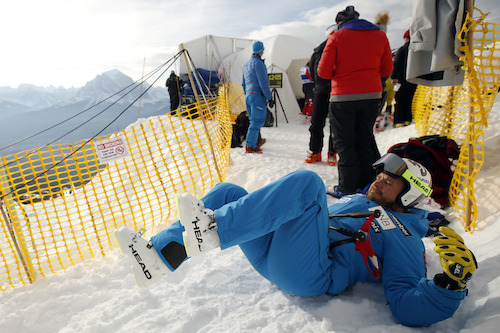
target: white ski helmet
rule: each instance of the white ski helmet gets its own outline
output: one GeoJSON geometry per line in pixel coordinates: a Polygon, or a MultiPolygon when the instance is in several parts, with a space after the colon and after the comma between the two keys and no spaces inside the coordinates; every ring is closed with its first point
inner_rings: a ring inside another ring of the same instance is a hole
{"type": "Polygon", "coordinates": [[[421,164],[413,160],[406,158],[402,158],[393,153],[387,153],[375,162],[373,165],[377,173],[384,172],[394,177],[403,179],[405,183],[405,187],[396,200],[396,205],[405,208],[413,207],[426,197],[429,197],[432,193],[432,178],[430,172],[421,164]]]}

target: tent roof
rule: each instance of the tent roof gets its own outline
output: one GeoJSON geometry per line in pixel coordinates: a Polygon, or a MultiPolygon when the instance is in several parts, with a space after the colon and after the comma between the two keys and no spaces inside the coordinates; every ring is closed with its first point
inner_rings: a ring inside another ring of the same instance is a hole
{"type": "Polygon", "coordinates": [[[273,72],[273,66],[286,71],[294,59],[309,59],[313,52],[315,45],[312,43],[296,37],[285,35],[278,35],[263,40],[265,48],[264,58],[269,72],[273,72]],[[267,58],[265,57],[266,53],[269,54],[267,58]]]}
{"type": "MultiPolygon", "coordinates": [[[[254,40],[234,37],[226,37],[210,35],[206,35],[183,43],[179,45],[179,51],[184,47],[188,52],[196,67],[208,70],[217,70],[224,58],[231,54],[237,53],[249,46],[253,44],[254,40]]],[[[187,68],[185,62],[184,57],[181,57],[177,65],[177,69],[179,73],[187,73],[187,68]]]]}
{"type": "MultiPolygon", "coordinates": [[[[300,67],[305,66],[314,51],[315,45],[308,41],[288,35],[277,35],[260,40],[264,43],[265,50],[263,58],[264,58],[268,73],[283,73],[283,87],[276,89],[284,110],[288,113],[297,114],[300,110],[296,98],[303,98],[302,83],[300,76],[300,67]]],[[[253,40],[239,38],[221,37],[207,35],[182,44],[188,50],[193,61],[197,67],[212,70],[219,70],[219,74],[225,76],[225,82],[242,83],[242,70],[245,63],[251,56],[253,40]]],[[[186,73],[187,69],[182,60],[179,73],[186,73]]]]}
{"type": "MultiPolygon", "coordinates": [[[[313,43],[296,37],[285,35],[277,35],[262,40],[265,48],[263,58],[269,73],[277,73],[281,72],[286,73],[293,60],[298,59],[307,59],[304,66],[311,56],[315,47],[313,43]]],[[[243,65],[250,57],[252,53],[252,46],[250,45],[239,52],[228,56],[224,60],[222,66],[230,71],[230,81],[241,83],[241,76],[243,65]]]]}

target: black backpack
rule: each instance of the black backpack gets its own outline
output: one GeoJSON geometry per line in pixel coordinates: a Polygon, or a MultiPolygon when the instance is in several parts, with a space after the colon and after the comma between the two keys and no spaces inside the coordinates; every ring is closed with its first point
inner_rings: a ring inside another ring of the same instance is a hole
{"type": "Polygon", "coordinates": [[[242,142],[246,139],[246,135],[248,130],[249,124],[249,119],[246,111],[244,111],[240,113],[236,119],[235,124],[233,124],[233,130],[232,137],[231,148],[240,147],[242,147],[242,142]]]}
{"type": "MultiPolygon", "coordinates": [[[[242,147],[243,140],[245,141],[249,125],[250,122],[246,110],[240,113],[236,119],[235,124],[233,124],[233,131],[232,135],[231,148],[242,147]]],[[[267,115],[264,127],[272,127],[274,122],[274,116],[268,108],[267,115]]]]}
{"type": "Polygon", "coordinates": [[[457,160],[460,153],[460,149],[454,140],[443,136],[433,135],[414,138],[410,138],[409,142],[396,144],[387,151],[393,153],[401,157],[407,157],[420,163],[428,169],[432,176],[432,186],[433,192],[431,197],[438,203],[444,206],[448,205],[448,193],[457,160]]]}

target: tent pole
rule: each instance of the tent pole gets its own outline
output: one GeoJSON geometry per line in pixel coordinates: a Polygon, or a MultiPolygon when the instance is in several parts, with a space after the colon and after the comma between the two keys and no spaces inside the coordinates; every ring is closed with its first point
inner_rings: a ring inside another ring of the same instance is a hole
{"type": "MultiPolygon", "coordinates": [[[[469,102],[470,106],[469,117],[469,134],[468,157],[468,167],[469,181],[470,181],[473,170],[475,160],[475,156],[473,154],[474,145],[473,143],[474,137],[472,133],[474,133],[474,122],[473,115],[474,111],[473,102],[474,102],[471,78],[472,80],[472,72],[469,68],[469,95],[470,97],[469,102]]],[[[470,232],[472,220],[472,204],[470,196],[470,189],[467,194],[466,211],[466,218],[465,229],[470,232]]],[[[474,66],[473,57],[474,57],[473,38],[473,29],[471,25],[467,31],[467,42],[469,47],[470,57],[470,62],[469,66],[474,66]]],[[[467,0],[467,12],[472,20],[473,15],[474,5],[472,0],[467,0]]],[[[469,182],[468,187],[469,189],[474,185],[469,182]]]]}
{"type": "Polygon", "coordinates": [[[221,182],[223,181],[222,177],[217,161],[216,157],[211,138],[210,137],[208,129],[205,118],[205,112],[204,108],[206,107],[206,100],[204,105],[202,105],[198,94],[194,82],[192,75],[188,57],[187,56],[187,51],[181,43],[181,47],[183,51],[190,81],[196,101],[202,122],[205,129],[210,146],[211,151],[214,162],[215,167],[218,174],[219,180],[221,182]]]}

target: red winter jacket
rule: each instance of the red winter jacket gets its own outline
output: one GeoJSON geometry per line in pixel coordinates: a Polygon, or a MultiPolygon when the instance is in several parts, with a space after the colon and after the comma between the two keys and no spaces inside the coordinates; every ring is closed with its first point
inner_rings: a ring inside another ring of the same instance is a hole
{"type": "MultiPolygon", "coordinates": [[[[377,93],[383,91],[381,78],[390,76],[393,68],[391,49],[385,33],[381,31],[374,25],[368,21],[356,19],[345,23],[341,29],[330,36],[323,52],[317,71],[319,76],[326,79],[331,79],[331,96],[377,93]]],[[[339,101],[346,100],[340,97],[339,101]]]]}

